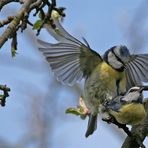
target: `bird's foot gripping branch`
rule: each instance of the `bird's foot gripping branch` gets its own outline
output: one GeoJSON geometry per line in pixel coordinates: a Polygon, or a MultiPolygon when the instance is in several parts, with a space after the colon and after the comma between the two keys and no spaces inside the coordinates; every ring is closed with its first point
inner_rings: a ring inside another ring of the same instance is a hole
{"type": "MultiPolygon", "coordinates": [[[[85,119],[86,117],[90,115],[90,111],[89,110],[86,106],[84,102],[83,97],[80,97],[79,101],[79,105],[76,107],[71,107],[66,110],[66,113],[71,114],[78,116],[80,116],[81,119],[85,119]]],[[[109,124],[113,124],[117,126],[119,128],[123,129],[124,132],[129,136],[131,136],[131,132],[130,131],[126,125],[127,124],[122,124],[117,121],[114,117],[110,115],[108,118],[102,118],[102,122],[103,121],[109,124]]]]}
{"type": "Polygon", "coordinates": [[[1,106],[5,106],[6,100],[6,99],[9,95],[9,93],[8,93],[10,90],[10,88],[5,85],[0,85],[0,91],[1,89],[0,98],[0,104],[1,106]]]}
{"type": "Polygon", "coordinates": [[[106,119],[102,119],[102,121],[107,122],[109,125],[111,123],[115,125],[119,128],[123,129],[124,132],[130,137],[131,137],[131,133],[129,129],[126,125],[127,124],[123,124],[119,123],[113,116],[109,119],[104,120],[106,119]]]}
{"type": "MultiPolygon", "coordinates": [[[[144,107],[146,112],[146,116],[142,122],[140,124],[132,126],[132,128],[130,131],[129,128],[125,125],[127,124],[122,124],[117,121],[114,117],[110,116],[110,118],[106,119],[104,119],[102,118],[103,121],[108,123],[109,124],[113,124],[117,126],[119,128],[123,129],[123,130],[127,135],[127,137],[124,142],[121,148],[129,148],[133,147],[137,148],[142,147],[140,148],[145,148],[145,145],[144,147],[143,142],[145,138],[148,134],[148,99],[145,99],[143,102],[144,107]]],[[[80,116],[81,119],[85,119],[86,117],[90,115],[90,112],[86,106],[84,102],[82,97],[80,97],[79,104],[77,107],[69,108],[66,110],[66,114],[67,113],[75,115],[80,116]]]]}

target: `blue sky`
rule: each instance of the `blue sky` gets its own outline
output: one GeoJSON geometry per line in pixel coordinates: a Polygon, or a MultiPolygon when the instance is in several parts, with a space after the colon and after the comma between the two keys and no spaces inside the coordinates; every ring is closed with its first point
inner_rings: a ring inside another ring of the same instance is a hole
{"type": "MultiPolygon", "coordinates": [[[[91,1],[81,0],[82,1],[76,0],[58,0],[57,2],[58,6],[62,6],[66,7],[66,17],[63,24],[67,31],[79,39],[83,36],[86,38],[92,48],[102,54],[109,48],[115,45],[122,44],[126,44],[131,50],[133,46],[129,39],[128,32],[128,28],[133,21],[138,9],[142,2],[141,0],[120,0],[95,0],[91,1]]],[[[12,59],[10,55],[6,56],[8,62],[3,62],[5,55],[10,53],[10,43],[5,45],[0,52],[0,62],[5,63],[4,65],[0,65],[1,76],[0,83],[9,85],[11,88],[10,98],[9,96],[6,108],[1,108],[0,112],[1,120],[0,134],[2,138],[8,139],[11,143],[15,143],[25,132],[23,129],[25,124],[24,121],[28,104],[26,99],[28,95],[29,87],[23,87],[22,83],[26,84],[29,80],[29,84],[30,83],[37,87],[32,89],[36,95],[35,89],[38,88],[40,89],[42,93],[46,92],[48,88],[47,80],[49,82],[53,79],[53,75],[48,68],[48,66],[43,57],[39,52],[35,43],[31,44],[29,43],[29,39],[23,37],[27,34],[23,35],[19,35],[19,42],[20,42],[17,57],[12,59]],[[27,63],[33,65],[33,71],[26,71],[25,67],[22,67],[27,63]],[[22,62],[20,67],[14,66],[19,60],[25,56],[24,63],[22,62]],[[34,63],[30,63],[33,59],[34,63]]],[[[66,101],[72,106],[77,104],[73,103],[73,104],[67,99],[73,98],[69,92],[69,88],[63,86],[65,91],[63,90],[61,103],[65,108],[61,108],[61,112],[63,112],[64,119],[60,118],[56,120],[55,125],[53,136],[53,148],[73,148],[77,147],[94,148],[102,147],[107,148],[111,146],[115,148],[119,148],[121,145],[124,139],[120,138],[117,132],[113,132],[110,127],[111,126],[101,122],[103,121],[98,122],[98,128],[94,135],[86,139],[84,136],[86,129],[87,125],[87,121],[80,120],[78,117],[73,116],[64,114],[65,109],[68,107],[66,101]]],[[[40,37],[45,40],[50,42],[52,40],[46,32],[42,30],[40,37]]],[[[145,52],[147,46],[145,46],[141,52],[145,52]]],[[[141,26],[140,30],[148,26],[141,26]]],[[[146,146],[148,146],[147,138],[146,140],[146,146]]],[[[143,4],[148,6],[148,3],[143,4]]],[[[132,38],[135,38],[134,33],[132,38]]],[[[13,7],[16,5],[14,3],[13,7]]],[[[34,39],[36,38],[34,35],[34,39]]]]}

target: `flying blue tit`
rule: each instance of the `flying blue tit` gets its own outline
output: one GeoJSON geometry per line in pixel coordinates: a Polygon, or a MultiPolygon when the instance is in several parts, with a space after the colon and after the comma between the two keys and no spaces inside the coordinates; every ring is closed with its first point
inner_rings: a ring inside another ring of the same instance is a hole
{"type": "Polygon", "coordinates": [[[113,99],[107,103],[105,104],[105,108],[106,108],[108,113],[116,119],[116,121],[122,124],[136,125],[138,124],[145,118],[146,114],[143,103],[143,97],[142,93],[144,90],[148,90],[148,86],[136,86],[138,87],[133,87],[124,95],[120,95],[113,99]]]}
{"type": "Polygon", "coordinates": [[[80,81],[84,78],[85,79],[84,90],[84,101],[87,107],[91,112],[88,124],[88,128],[85,135],[87,137],[93,133],[96,129],[97,125],[97,116],[99,112],[99,106],[105,101],[126,91],[133,86],[137,85],[141,85],[141,82],[148,82],[148,54],[131,54],[126,46],[122,45],[113,46],[105,52],[103,56],[102,56],[92,49],[84,38],[84,43],[75,38],[71,35],[63,28],[58,19],[54,19],[55,27],[57,28],[53,29],[48,25],[44,26],[48,31],[58,42],[54,44],[50,43],[40,40],[37,42],[42,46],[39,49],[45,57],[56,77],[60,81],[64,84],[71,86],[80,81]]]}

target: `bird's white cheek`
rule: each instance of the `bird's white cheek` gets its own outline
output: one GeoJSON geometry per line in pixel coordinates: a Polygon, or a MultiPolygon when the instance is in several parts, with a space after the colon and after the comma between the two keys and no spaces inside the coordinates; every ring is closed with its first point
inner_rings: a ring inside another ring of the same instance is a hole
{"type": "Polygon", "coordinates": [[[116,69],[118,69],[122,67],[123,65],[120,61],[119,62],[113,53],[109,53],[108,56],[108,61],[110,65],[116,69]]]}
{"type": "Polygon", "coordinates": [[[133,101],[136,100],[134,101],[138,100],[139,96],[140,98],[140,94],[137,92],[132,92],[134,93],[129,93],[127,96],[122,99],[123,100],[129,102],[129,101],[133,101]]]}

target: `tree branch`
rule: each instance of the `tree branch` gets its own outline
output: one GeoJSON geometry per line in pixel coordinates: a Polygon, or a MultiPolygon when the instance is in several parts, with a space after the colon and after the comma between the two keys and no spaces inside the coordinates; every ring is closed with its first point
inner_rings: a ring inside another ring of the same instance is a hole
{"type": "Polygon", "coordinates": [[[11,2],[17,2],[15,1],[22,3],[23,5],[19,12],[18,12],[16,16],[9,16],[4,20],[0,21],[0,27],[2,27],[5,25],[9,24],[7,28],[4,32],[0,37],[0,49],[9,38],[13,38],[16,33],[20,27],[22,33],[27,27],[27,23],[28,24],[32,26],[34,25],[29,21],[29,16],[32,10],[35,9],[36,11],[34,15],[35,17],[38,13],[41,16],[40,14],[45,14],[43,15],[42,16],[42,23],[40,27],[37,31],[38,35],[40,31],[43,28],[44,24],[48,21],[50,21],[52,10],[54,10],[54,9],[59,12],[60,15],[65,16],[64,12],[63,14],[64,8],[62,7],[57,8],[56,5],[56,0],[51,0],[51,2],[50,2],[47,0],[13,0],[5,0],[7,1],[2,0],[0,3],[1,4],[0,7],[1,7],[11,2]],[[48,7],[48,11],[46,14],[43,10],[43,9],[46,5],[48,7]]]}
{"type": "Polygon", "coordinates": [[[128,135],[124,142],[121,148],[133,148],[131,147],[135,148],[144,147],[142,148],[146,147],[143,145],[143,142],[146,137],[148,133],[148,100],[147,98],[144,102],[144,105],[147,115],[143,122],[141,124],[134,126],[133,126],[131,131],[132,135],[130,138],[128,135]]]}
{"type": "Polygon", "coordinates": [[[6,85],[0,85],[0,90],[4,91],[3,92],[3,94],[0,94],[0,104],[1,106],[5,106],[6,99],[9,95],[8,92],[10,91],[10,87],[9,89],[6,85]]]}
{"type": "Polygon", "coordinates": [[[21,20],[23,19],[24,15],[28,13],[29,9],[31,4],[37,0],[26,0],[18,13],[11,22],[7,28],[2,35],[1,37],[0,35],[0,48],[2,47],[4,43],[8,40],[8,38],[12,37],[13,35],[16,31],[17,26],[19,25],[21,20]]]}
{"type": "Polygon", "coordinates": [[[0,27],[4,27],[3,26],[8,24],[15,18],[13,16],[9,16],[4,20],[0,21],[0,27]]]}
{"type": "Polygon", "coordinates": [[[0,0],[0,12],[2,8],[9,3],[14,2],[20,2],[20,0],[0,0]]]}

